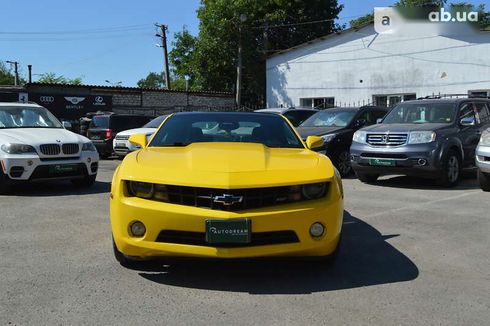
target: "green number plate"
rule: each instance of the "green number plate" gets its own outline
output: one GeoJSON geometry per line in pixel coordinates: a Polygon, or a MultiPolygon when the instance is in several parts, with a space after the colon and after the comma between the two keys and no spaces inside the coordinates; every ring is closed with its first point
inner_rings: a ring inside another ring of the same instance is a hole
{"type": "Polygon", "coordinates": [[[77,171],[78,167],[76,164],[60,164],[58,165],[51,165],[49,168],[49,172],[55,174],[60,174],[68,172],[72,172],[77,171]]]}
{"type": "Polygon", "coordinates": [[[385,159],[370,159],[369,162],[370,165],[377,166],[395,166],[396,164],[397,163],[393,160],[385,159]]]}
{"type": "Polygon", "coordinates": [[[220,243],[249,243],[251,240],[251,221],[247,219],[234,219],[230,220],[216,219],[210,219],[206,221],[206,242],[219,244],[220,243]]]}

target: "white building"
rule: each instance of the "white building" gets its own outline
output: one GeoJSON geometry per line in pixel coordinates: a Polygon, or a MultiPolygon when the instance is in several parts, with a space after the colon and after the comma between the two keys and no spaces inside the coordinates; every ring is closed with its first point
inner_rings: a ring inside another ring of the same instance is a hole
{"type": "Polygon", "coordinates": [[[371,103],[391,106],[401,101],[439,94],[474,94],[490,96],[490,31],[479,31],[463,24],[426,23],[405,33],[377,34],[372,23],[358,29],[349,29],[336,34],[332,34],[275,54],[267,59],[267,107],[294,106],[321,106],[323,102],[328,106],[353,106],[371,103]]]}

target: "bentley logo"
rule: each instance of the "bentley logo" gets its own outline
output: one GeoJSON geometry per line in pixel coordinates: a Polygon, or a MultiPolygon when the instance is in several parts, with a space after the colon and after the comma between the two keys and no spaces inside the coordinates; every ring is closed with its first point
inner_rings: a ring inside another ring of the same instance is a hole
{"type": "Polygon", "coordinates": [[[215,203],[221,203],[224,205],[229,206],[237,203],[241,203],[243,200],[243,196],[237,196],[229,194],[224,194],[220,196],[215,196],[211,198],[215,203]]]}
{"type": "Polygon", "coordinates": [[[81,102],[86,98],[84,97],[65,97],[66,100],[75,105],[81,102]]]}

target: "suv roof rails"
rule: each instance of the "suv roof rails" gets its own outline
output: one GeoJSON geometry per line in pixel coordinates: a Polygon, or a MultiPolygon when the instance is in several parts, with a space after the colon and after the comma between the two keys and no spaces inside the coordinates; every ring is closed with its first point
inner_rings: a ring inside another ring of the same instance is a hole
{"type": "Polygon", "coordinates": [[[434,94],[429,96],[421,97],[417,98],[417,100],[430,99],[449,99],[468,98],[475,98],[490,99],[490,96],[484,96],[469,94],[434,94]]]}

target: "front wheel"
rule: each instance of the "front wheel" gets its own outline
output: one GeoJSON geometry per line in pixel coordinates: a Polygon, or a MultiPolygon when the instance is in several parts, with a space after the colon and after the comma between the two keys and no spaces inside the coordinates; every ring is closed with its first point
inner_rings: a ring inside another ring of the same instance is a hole
{"type": "Polygon", "coordinates": [[[480,187],[483,191],[488,192],[490,191],[490,174],[482,172],[481,170],[478,170],[478,179],[480,187]]]}
{"type": "Polygon", "coordinates": [[[86,176],[82,179],[75,179],[71,180],[73,184],[77,187],[86,188],[90,187],[95,184],[96,178],[96,174],[94,175],[90,175],[86,176]]]}
{"type": "Polygon", "coordinates": [[[343,178],[344,177],[349,176],[352,171],[350,160],[350,155],[349,151],[342,151],[336,155],[335,160],[335,165],[343,178]]]}
{"type": "Polygon", "coordinates": [[[5,195],[9,193],[10,191],[10,186],[8,183],[8,176],[7,176],[0,171],[0,195],[5,195]]]}
{"type": "Polygon", "coordinates": [[[443,158],[442,165],[442,174],[438,182],[443,186],[448,187],[452,187],[458,184],[461,176],[462,166],[460,157],[456,151],[452,150],[447,153],[447,155],[443,158]]]}
{"type": "Polygon", "coordinates": [[[359,180],[364,183],[372,183],[376,182],[379,176],[380,175],[374,174],[369,174],[356,172],[356,175],[359,180]]]}

